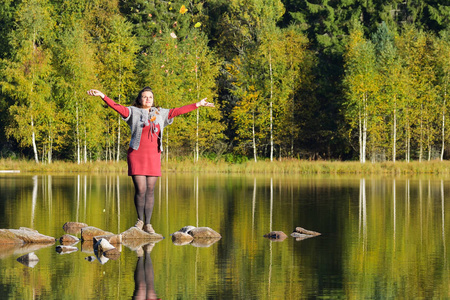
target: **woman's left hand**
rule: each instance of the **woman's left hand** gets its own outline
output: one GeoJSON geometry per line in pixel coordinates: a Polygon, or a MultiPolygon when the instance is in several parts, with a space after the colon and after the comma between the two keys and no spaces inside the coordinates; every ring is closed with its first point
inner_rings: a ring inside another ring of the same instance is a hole
{"type": "Polygon", "coordinates": [[[196,103],[197,108],[198,107],[203,106],[210,107],[214,107],[214,104],[206,101],[207,98],[205,98],[196,103]]]}

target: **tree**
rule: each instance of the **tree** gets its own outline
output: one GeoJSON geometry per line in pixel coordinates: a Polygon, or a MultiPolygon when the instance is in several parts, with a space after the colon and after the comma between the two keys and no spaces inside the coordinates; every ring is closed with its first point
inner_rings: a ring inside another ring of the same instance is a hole
{"type": "Polygon", "coordinates": [[[377,85],[378,76],[375,66],[375,50],[373,44],[369,41],[364,39],[362,29],[357,25],[350,35],[345,56],[345,62],[346,71],[345,82],[348,89],[348,100],[346,104],[346,113],[351,129],[358,127],[359,151],[359,159],[362,164],[366,161],[366,152],[368,133],[371,129],[371,121],[375,113],[373,109],[374,105],[374,95],[376,94],[378,86],[377,85]]]}
{"type": "MultiPolygon", "coordinates": [[[[106,36],[102,37],[103,42],[98,45],[99,49],[97,57],[101,61],[99,76],[101,82],[110,97],[120,104],[131,101],[124,101],[131,91],[135,90],[135,54],[138,48],[135,38],[131,34],[132,25],[116,14],[109,22],[108,27],[104,28],[106,36]]],[[[112,125],[108,135],[107,141],[107,152],[111,153],[111,149],[108,145],[112,145],[116,142],[116,161],[119,161],[120,156],[121,140],[121,116],[110,109],[107,117],[108,125],[112,125]]]]}
{"type": "Polygon", "coordinates": [[[406,88],[407,78],[403,60],[399,56],[394,40],[394,35],[389,29],[384,21],[379,27],[377,31],[372,38],[375,45],[378,68],[380,73],[380,85],[379,102],[385,104],[383,113],[387,116],[386,123],[386,133],[391,128],[390,140],[392,161],[395,162],[397,155],[397,144],[400,138],[398,134],[398,128],[404,124],[399,124],[401,113],[404,112],[404,105],[403,100],[406,96],[406,88]]]}
{"type": "MultiPolygon", "coordinates": [[[[184,82],[183,86],[185,93],[185,98],[190,99],[190,102],[197,102],[206,97],[212,100],[216,95],[216,79],[219,73],[219,67],[221,63],[213,52],[209,50],[207,37],[194,27],[180,45],[185,54],[185,63],[184,82]]],[[[194,151],[194,161],[198,161],[201,149],[206,150],[214,150],[213,146],[222,136],[223,127],[220,121],[220,107],[218,104],[216,109],[197,110],[195,116],[195,122],[196,126],[188,126],[184,131],[191,137],[195,135],[195,140],[188,137],[186,141],[195,141],[190,143],[194,151]],[[191,133],[191,128],[195,128],[195,132],[191,133]]],[[[190,119],[192,115],[187,115],[186,119],[189,123],[193,123],[190,119]]]]}
{"type": "Polygon", "coordinates": [[[97,63],[94,59],[94,45],[90,42],[89,37],[84,29],[80,19],[78,25],[58,32],[58,43],[53,47],[54,51],[55,62],[58,72],[58,79],[55,93],[61,104],[63,110],[69,117],[69,123],[72,129],[69,136],[70,144],[73,148],[75,158],[78,163],[87,162],[88,156],[88,150],[96,152],[102,144],[97,143],[103,139],[101,137],[104,130],[104,126],[98,126],[103,118],[101,107],[101,103],[96,99],[87,95],[86,91],[96,85],[98,85],[97,72],[97,63]]]}
{"type": "MultiPolygon", "coordinates": [[[[18,140],[21,146],[32,146],[35,162],[39,163],[38,142],[42,142],[45,134],[42,130],[41,124],[46,123],[47,114],[52,116],[53,112],[44,113],[44,109],[51,95],[51,79],[52,70],[50,62],[51,56],[48,46],[52,38],[54,23],[51,17],[51,8],[46,0],[29,0],[21,3],[18,7],[15,17],[16,27],[10,36],[12,53],[11,58],[3,61],[4,67],[2,79],[3,91],[17,101],[8,109],[14,120],[6,133],[18,140]]],[[[48,137],[51,144],[52,137],[48,137]]]]}
{"type": "Polygon", "coordinates": [[[448,96],[450,88],[450,38],[449,31],[447,31],[442,33],[441,38],[437,42],[436,50],[435,54],[437,59],[438,65],[438,82],[439,96],[441,111],[441,147],[440,160],[442,161],[444,157],[445,142],[448,138],[448,126],[447,122],[448,110],[447,108],[448,104],[448,96]]]}
{"type": "Polygon", "coordinates": [[[428,159],[431,158],[432,145],[435,139],[435,124],[437,112],[436,98],[437,94],[434,86],[435,80],[435,63],[432,55],[433,51],[433,43],[430,35],[411,26],[406,26],[401,36],[397,41],[397,46],[399,49],[399,54],[406,63],[409,76],[407,107],[408,118],[407,127],[407,162],[410,158],[410,140],[417,142],[419,151],[418,155],[419,161],[423,160],[425,151],[428,150],[428,159]]]}

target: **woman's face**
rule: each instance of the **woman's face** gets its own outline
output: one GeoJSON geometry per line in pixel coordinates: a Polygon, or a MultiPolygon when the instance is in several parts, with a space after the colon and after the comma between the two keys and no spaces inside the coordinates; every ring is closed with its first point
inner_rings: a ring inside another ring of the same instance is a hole
{"type": "Polygon", "coordinates": [[[152,107],[153,103],[153,93],[149,91],[146,91],[142,93],[141,98],[141,103],[143,108],[145,109],[149,109],[152,107]]]}

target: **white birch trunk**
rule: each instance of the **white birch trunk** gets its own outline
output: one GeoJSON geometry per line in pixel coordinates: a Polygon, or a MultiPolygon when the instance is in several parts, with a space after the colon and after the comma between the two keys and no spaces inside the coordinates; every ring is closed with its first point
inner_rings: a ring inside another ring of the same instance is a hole
{"type": "Polygon", "coordinates": [[[35,132],[34,125],[34,121],[32,116],[31,115],[31,119],[32,137],[32,143],[34,154],[36,164],[37,163],[39,163],[38,154],[36,143],[35,132]]]}
{"type": "Polygon", "coordinates": [[[196,139],[195,156],[195,162],[198,162],[199,158],[199,111],[197,108],[196,115],[196,139]]]}
{"type": "Polygon", "coordinates": [[[359,111],[358,116],[358,121],[359,133],[358,137],[359,141],[359,153],[360,163],[363,163],[363,153],[362,148],[363,150],[362,139],[362,122],[361,111],[359,111]]]}
{"type": "Polygon", "coordinates": [[[395,164],[396,160],[396,148],[397,130],[397,123],[396,104],[396,96],[394,96],[394,102],[393,121],[393,143],[392,154],[393,152],[392,160],[395,164]]]}
{"type": "Polygon", "coordinates": [[[444,99],[442,111],[442,143],[440,156],[440,160],[443,161],[445,146],[445,114],[446,108],[445,110],[446,104],[446,98],[447,94],[448,93],[444,92],[444,99]]]}
{"type": "Polygon", "coordinates": [[[166,162],[168,162],[169,149],[168,134],[169,136],[168,132],[169,133],[167,130],[165,134],[166,136],[166,146],[164,150],[165,150],[166,154],[166,162]]]}
{"type": "Polygon", "coordinates": [[[367,135],[367,118],[368,117],[364,116],[363,123],[363,133],[362,156],[362,163],[365,163],[366,161],[366,153],[367,135]]]}
{"type": "MultiPolygon", "coordinates": [[[[422,115],[421,113],[420,122],[420,138],[419,155],[419,162],[422,162],[423,150],[423,124],[422,115]]],[[[421,112],[423,109],[423,105],[421,108],[421,112]]]]}
{"type": "Polygon", "coordinates": [[[119,162],[120,154],[121,135],[121,117],[119,114],[118,119],[118,126],[117,143],[117,149],[116,162],[119,162]]]}
{"type": "Polygon", "coordinates": [[[86,127],[84,131],[85,136],[84,141],[84,163],[87,163],[87,136],[86,127]]]}
{"type": "Polygon", "coordinates": [[[272,66],[271,55],[269,52],[269,61],[270,81],[270,160],[272,163],[273,159],[273,81],[272,66]]]}
{"type": "Polygon", "coordinates": [[[252,137],[253,149],[254,161],[257,162],[257,153],[256,146],[255,129],[255,120],[254,111],[252,114],[253,121],[252,124],[252,137]]]}
{"type": "MultiPolygon", "coordinates": [[[[118,119],[118,125],[117,142],[117,149],[116,158],[116,162],[119,162],[120,157],[120,153],[121,137],[121,117],[119,114],[118,119]]],[[[121,96],[119,93],[119,105],[120,103],[121,96]]]]}
{"type": "Polygon", "coordinates": [[[409,121],[408,123],[407,133],[406,142],[406,160],[409,164],[410,160],[410,134],[409,121]]]}
{"type": "Polygon", "coordinates": [[[367,107],[366,103],[367,99],[366,100],[367,95],[365,94],[363,97],[363,106],[362,125],[362,135],[361,154],[360,162],[365,164],[366,160],[366,153],[367,133],[367,107]]]}
{"type": "Polygon", "coordinates": [[[79,122],[78,107],[78,103],[76,103],[76,144],[77,150],[76,148],[77,154],[77,163],[80,164],[80,146],[79,129],[79,122]]]}
{"type": "Polygon", "coordinates": [[[53,141],[50,134],[49,137],[49,149],[47,154],[48,156],[47,155],[48,159],[48,163],[51,164],[52,162],[52,143],[53,141]]]}
{"type": "MultiPolygon", "coordinates": [[[[194,158],[194,162],[198,162],[199,156],[199,109],[197,109],[196,114],[196,141],[194,158]]],[[[197,94],[197,101],[199,101],[200,94],[199,93],[199,87],[198,70],[198,66],[196,62],[195,69],[196,84],[197,94]]],[[[197,56],[197,50],[196,52],[196,58],[197,56]]]]}

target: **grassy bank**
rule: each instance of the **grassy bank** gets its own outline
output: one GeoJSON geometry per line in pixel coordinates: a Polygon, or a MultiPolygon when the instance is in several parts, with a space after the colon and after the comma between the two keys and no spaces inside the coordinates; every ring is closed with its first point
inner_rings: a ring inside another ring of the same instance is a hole
{"type": "MultiPolygon", "coordinates": [[[[404,162],[368,163],[362,164],[358,162],[322,161],[310,161],[291,159],[270,162],[266,160],[255,163],[252,161],[248,161],[241,163],[231,163],[221,160],[214,161],[207,159],[202,159],[196,163],[187,158],[176,158],[162,164],[163,172],[175,172],[186,173],[190,172],[207,173],[259,174],[372,174],[376,175],[391,174],[405,175],[408,174],[440,174],[450,175],[450,161],[411,162],[409,163],[404,162]]],[[[127,165],[125,161],[115,162],[109,162],[99,161],[80,164],[70,162],[56,161],[51,164],[37,164],[33,161],[25,160],[0,159],[0,170],[20,170],[20,172],[33,173],[119,173],[127,174],[127,165]]]]}

